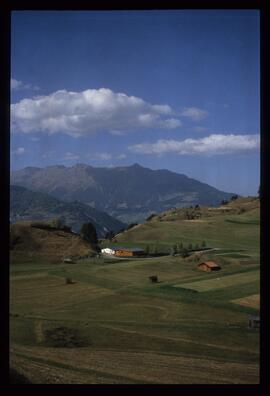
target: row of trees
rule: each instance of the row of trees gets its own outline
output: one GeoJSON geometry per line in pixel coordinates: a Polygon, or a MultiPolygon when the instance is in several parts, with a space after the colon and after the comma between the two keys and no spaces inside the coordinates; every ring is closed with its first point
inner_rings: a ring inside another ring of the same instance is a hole
{"type": "Polygon", "coordinates": [[[186,246],[184,246],[182,242],[180,244],[176,244],[172,246],[170,250],[170,253],[173,257],[175,254],[179,254],[183,257],[187,257],[189,252],[194,250],[198,250],[206,248],[206,243],[207,242],[203,241],[202,242],[200,245],[197,243],[193,245],[194,244],[190,243],[186,246]]]}
{"type": "MultiPolygon", "coordinates": [[[[170,255],[173,256],[177,254],[179,254],[183,257],[187,257],[188,256],[190,251],[203,249],[206,248],[206,242],[204,241],[200,244],[197,243],[195,244],[190,243],[186,246],[181,242],[178,244],[173,245],[170,249],[170,255]]],[[[145,250],[146,255],[158,255],[159,253],[158,247],[156,245],[154,246],[146,245],[145,250]]]]}

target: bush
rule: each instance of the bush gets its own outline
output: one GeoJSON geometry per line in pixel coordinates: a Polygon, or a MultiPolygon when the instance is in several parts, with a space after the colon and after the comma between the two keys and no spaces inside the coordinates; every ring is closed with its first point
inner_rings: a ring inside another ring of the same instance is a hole
{"type": "Polygon", "coordinates": [[[183,248],[181,252],[181,257],[184,258],[185,258],[189,256],[188,251],[186,248],[183,248]]]}
{"type": "Polygon", "coordinates": [[[68,284],[73,284],[74,283],[70,277],[66,277],[65,279],[65,283],[68,284]]]}

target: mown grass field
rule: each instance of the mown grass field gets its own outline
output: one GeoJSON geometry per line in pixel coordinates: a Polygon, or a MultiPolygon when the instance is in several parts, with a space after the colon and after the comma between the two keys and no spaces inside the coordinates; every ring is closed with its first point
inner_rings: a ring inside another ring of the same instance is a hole
{"type": "Polygon", "coordinates": [[[248,272],[218,277],[218,273],[215,278],[204,280],[197,281],[189,283],[182,283],[178,285],[175,285],[175,287],[181,287],[187,289],[191,289],[200,292],[225,288],[232,286],[236,286],[240,285],[254,282],[259,286],[260,275],[258,270],[248,272]]]}
{"type": "Polygon", "coordinates": [[[109,260],[85,259],[73,264],[56,264],[32,260],[12,259],[10,269],[10,358],[11,366],[33,383],[111,383],[144,384],[167,383],[185,384],[237,383],[259,383],[259,330],[248,328],[248,315],[258,313],[258,304],[245,303],[249,296],[259,295],[259,225],[247,225],[227,222],[220,217],[210,219],[205,223],[163,222],[158,232],[157,225],[142,227],[135,240],[134,231],[130,230],[130,239],[122,243],[140,245],[148,239],[166,244],[183,240],[192,242],[205,240],[213,247],[221,249],[208,253],[209,257],[222,259],[222,271],[208,274],[197,269],[197,263],[180,257],[169,256],[127,260],[109,260]],[[153,284],[147,278],[152,275],[157,275],[160,282],[153,284]],[[65,277],[72,277],[73,284],[65,284],[65,277]],[[238,254],[248,257],[233,257],[238,254]]]}

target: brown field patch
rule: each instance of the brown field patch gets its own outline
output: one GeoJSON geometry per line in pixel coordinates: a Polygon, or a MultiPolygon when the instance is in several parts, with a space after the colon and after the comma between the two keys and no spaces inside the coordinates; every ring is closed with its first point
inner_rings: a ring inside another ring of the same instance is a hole
{"type": "Polygon", "coordinates": [[[259,369],[257,364],[228,362],[198,358],[194,356],[180,356],[150,352],[140,352],[100,350],[94,350],[90,348],[76,348],[69,350],[62,348],[57,348],[19,347],[11,351],[11,364],[23,373],[30,373],[40,383],[160,383],[168,384],[217,383],[227,383],[259,383],[259,369]]]}
{"type": "Polygon", "coordinates": [[[259,294],[256,294],[241,298],[230,301],[236,304],[245,306],[257,309],[261,308],[260,307],[260,296],[259,294]]]}

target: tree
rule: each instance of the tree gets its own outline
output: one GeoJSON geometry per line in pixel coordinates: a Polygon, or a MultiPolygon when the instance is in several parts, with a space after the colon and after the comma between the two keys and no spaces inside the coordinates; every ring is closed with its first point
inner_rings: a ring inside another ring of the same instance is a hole
{"type": "Polygon", "coordinates": [[[188,250],[192,250],[193,247],[191,242],[188,246],[188,250]]]}
{"type": "Polygon", "coordinates": [[[88,242],[95,244],[99,243],[98,242],[97,233],[95,228],[93,224],[91,223],[84,223],[82,226],[80,233],[80,235],[82,238],[88,242]]]}
{"type": "Polygon", "coordinates": [[[154,248],[154,255],[156,256],[158,254],[158,250],[156,245],[154,248]]]}
{"type": "Polygon", "coordinates": [[[188,250],[185,248],[183,248],[181,253],[181,257],[184,258],[188,257],[189,253],[188,255],[188,250]]]}
{"type": "Polygon", "coordinates": [[[146,245],[145,252],[145,253],[148,257],[150,250],[150,249],[149,245],[146,245]]]}
{"type": "Polygon", "coordinates": [[[176,245],[175,245],[171,247],[170,251],[170,255],[173,256],[177,253],[177,249],[176,245]]]}
{"type": "Polygon", "coordinates": [[[206,246],[206,242],[204,240],[201,245],[204,249],[206,246]]]}
{"type": "Polygon", "coordinates": [[[231,196],[231,201],[238,199],[239,196],[236,194],[235,194],[231,196]]]}

